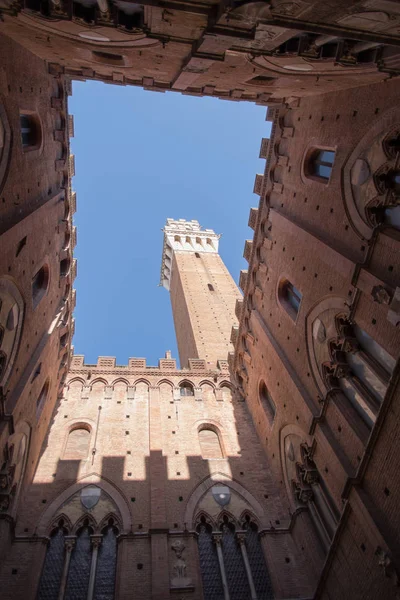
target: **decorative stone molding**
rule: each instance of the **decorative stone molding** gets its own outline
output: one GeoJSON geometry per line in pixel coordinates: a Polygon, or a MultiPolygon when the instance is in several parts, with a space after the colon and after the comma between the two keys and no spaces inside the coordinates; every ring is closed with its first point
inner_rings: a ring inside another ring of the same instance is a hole
{"type": "Polygon", "coordinates": [[[76,192],[72,192],[71,194],[70,207],[71,215],[75,214],[77,206],[76,199],[76,192]]]}
{"type": "Polygon", "coordinates": [[[191,578],[187,576],[187,571],[186,560],[183,555],[185,549],[185,545],[181,539],[177,539],[171,544],[171,548],[175,555],[175,560],[172,569],[171,589],[177,591],[175,590],[180,590],[185,591],[194,589],[191,578]]]}
{"type": "Polygon", "coordinates": [[[69,176],[71,177],[75,176],[75,157],[72,153],[69,157],[69,176]]]}

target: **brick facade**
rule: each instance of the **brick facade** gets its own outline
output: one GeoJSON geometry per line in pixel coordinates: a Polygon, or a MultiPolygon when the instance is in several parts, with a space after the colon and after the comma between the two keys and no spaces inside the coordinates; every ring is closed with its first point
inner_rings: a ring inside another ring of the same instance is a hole
{"type": "MultiPolygon", "coordinates": [[[[107,536],[119,544],[114,572],[105,577],[116,585],[107,597],[148,599],[209,598],[207,578],[202,579],[206,538],[215,561],[224,557],[228,587],[233,598],[397,599],[400,568],[398,507],[399,303],[399,83],[399,8],[394,1],[312,2],[182,2],[146,0],[132,11],[101,0],[92,7],[76,2],[1,2],[0,139],[0,400],[0,446],[3,457],[0,476],[0,585],[4,598],[40,598],[57,569],[46,569],[57,534],[62,540],[62,565],[74,574],[78,556],[106,571],[104,550],[107,536]],[[72,253],[77,237],[71,221],[77,200],[70,187],[75,163],[68,149],[74,123],[66,105],[72,79],[96,79],[116,84],[268,104],[267,119],[272,122],[271,138],[261,141],[260,157],[267,159],[265,173],[256,175],[254,190],[261,200],[248,219],[255,236],[245,242],[244,255],[250,266],[240,274],[241,296],[218,254],[218,236],[194,222],[168,221],[165,229],[161,282],[170,292],[181,366],[168,354],[155,368],[135,357],[122,367],[111,357],[100,357],[95,366],[70,353],[75,297],[72,287],[77,268],[72,253]],[[263,568],[245,570],[244,558],[233,569],[227,554],[230,533],[235,526],[235,550],[250,558],[250,522],[261,550],[263,568]],[[79,555],[84,534],[93,551],[79,555]]],[[[60,570],[55,592],[78,583],[80,577],[64,579],[60,570]]],[[[219,561],[214,586],[224,569],[219,561]]]]}

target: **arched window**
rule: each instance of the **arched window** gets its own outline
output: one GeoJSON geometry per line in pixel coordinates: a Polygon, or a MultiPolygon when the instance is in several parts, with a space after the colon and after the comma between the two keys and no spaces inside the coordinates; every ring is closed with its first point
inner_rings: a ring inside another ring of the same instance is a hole
{"type": "Polygon", "coordinates": [[[313,524],[325,550],[327,551],[333,538],[339,519],[339,512],[331,496],[323,478],[320,474],[313,460],[311,449],[305,444],[301,444],[300,449],[301,460],[295,463],[296,476],[292,481],[293,491],[298,503],[308,506],[313,524]]]}
{"type": "Polygon", "coordinates": [[[180,386],[180,395],[181,397],[194,396],[194,391],[193,387],[190,383],[186,382],[183,382],[180,386]]]}
{"type": "Polygon", "coordinates": [[[65,460],[71,459],[72,460],[83,460],[88,458],[90,439],[90,428],[86,425],[79,425],[70,431],[68,437],[63,458],[65,460]]]}
{"type": "Polygon", "coordinates": [[[22,328],[23,306],[23,300],[18,290],[10,280],[0,279],[0,385],[5,386],[7,380],[11,372],[12,367],[16,354],[18,348],[18,344],[22,328]]]}
{"type": "Polygon", "coordinates": [[[32,280],[32,296],[33,308],[35,309],[46,293],[48,288],[49,282],[49,269],[48,264],[44,265],[37,271],[32,280]]]}
{"type": "Polygon", "coordinates": [[[395,366],[395,359],[390,355],[368,334],[355,323],[351,323],[346,315],[336,317],[337,328],[339,333],[339,338],[330,342],[330,350],[335,371],[339,386],[354,408],[369,428],[372,428],[378,414],[380,405],[384,399],[391,375],[395,366]]]}
{"type": "Polygon", "coordinates": [[[87,595],[91,565],[91,541],[90,537],[94,532],[86,519],[78,533],[74,548],[72,552],[65,591],[64,600],[85,600],[87,595]]]}
{"type": "Polygon", "coordinates": [[[36,408],[36,418],[39,419],[47,398],[49,390],[49,380],[47,380],[43,386],[37,399],[36,408]]]}
{"type": "Polygon", "coordinates": [[[117,539],[118,531],[112,518],[108,520],[108,524],[102,531],[102,538],[98,555],[94,593],[94,597],[103,600],[114,600],[114,595],[117,555],[117,539]]]}
{"type": "Polygon", "coordinates": [[[33,150],[39,148],[41,143],[41,132],[40,121],[38,117],[33,113],[24,112],[20,114],[20,124],[21,138],[22,146],[24,151],[33,150]]]}
{"type": "Polygon", "coordinates": [[[217,432],[210,428],[205,427],[200,430],[198,434],[202,457],[204,459],[219,459],[223,458],[223,454],[219,437],[217,432]]]}
{"type": "Polygon", "coordinates": [[[64,522],[61,518],[56,528],[52,531],[46,552],[46,556],[40,580],[38,595],[38,600],[58,600],[64,562],[64,556],[65,536],[67,531],[64,527],[64,522]]]}
{"type": "Polygon", "coordinates": [[[222,582],[216,547],[212,535],[212,529],[211,525],[207,523],[203,515],[196,530],[198,534],[198,544],[200,567],[202,577],[203,589],[203,594],[204,600],[218,600],[224,597],[222,582]]]}
{"type": "Polygon", "coordinates": [[[278,291],[278,297],[281,304],[292,319],[296,320],[299,310],[302,298],[302,294],[297,289],[289,280],[285,279],[280,281],[278,291]]]}
{"type": "Polygon", "coordinates": [[[257,525],[251,520],[250,515],[246,515],[241,528],[246,531],[245,539],[247,554],[250,565],[253,580],[257,595],[257,599],[262,600],[269,600],[274,598],[274,594],[259,536],[257,525]]]}
{"type": "Polygon", "coordinates": [[[259,400],[271,425],[274,420],[276,412],[276,407],[274,402],[265,384],[262,380],[259,387],[259,400]]]}
{"type": "Polygon", "coordinates": [[[306,158],[304,171],[306,176],[314,179],[323,183],[327,183],[330,179],[335,158],[335,152],[331,150],[313,148],[308,154],[306,158]]]}

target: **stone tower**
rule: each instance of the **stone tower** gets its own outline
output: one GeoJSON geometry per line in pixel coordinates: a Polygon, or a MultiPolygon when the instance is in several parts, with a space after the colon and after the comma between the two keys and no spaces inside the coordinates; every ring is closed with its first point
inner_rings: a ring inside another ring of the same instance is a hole
{"type": "Polygon", "coordinates": [[[235,312],[235,301],[242,296],[218,253],[219,237],[212,229],[202,229],[197,220],[190,221],[167,219],[164,235],[161,275],[161,283],[170,293],[181,367],[186,367],[190,358],[204,358],[211,369],[219,359],[226,360],[229,351],[233,350],[230,341],[230,333],[232,325],[237,323],[235,312]]]}

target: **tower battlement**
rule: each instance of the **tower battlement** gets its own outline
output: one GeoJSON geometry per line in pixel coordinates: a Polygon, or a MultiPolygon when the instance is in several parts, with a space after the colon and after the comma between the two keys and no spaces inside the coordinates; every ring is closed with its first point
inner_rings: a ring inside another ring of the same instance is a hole
{"type": "Polygon", "coordinates": [[[211,229],[203,229],[197,220],[187,221],[183,219],[175,220],[169,217],[163,230],[164,234],[160,284],[169,291],[172,271],[173,255],[175,252],[198,253],[218,253],[219,240],[221,236],[217,234],[211,229]]]}

